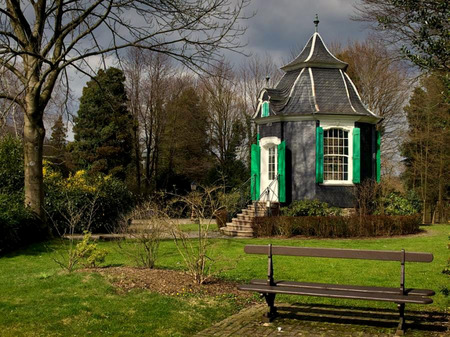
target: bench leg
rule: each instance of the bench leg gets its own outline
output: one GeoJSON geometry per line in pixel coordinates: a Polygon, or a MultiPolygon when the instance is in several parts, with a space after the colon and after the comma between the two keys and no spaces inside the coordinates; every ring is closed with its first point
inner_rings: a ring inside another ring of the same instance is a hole
{"type": "Polygon", "coordinates": [[[399,320],[399,324],[396,333],[397,336],[401,336],[404,335],[405,325],[404,310],[405,312],[405,304],[403,303],[399,304],[397,304],[397,306],[399,310],[399,316],[400,314],[399,320]]]}
{"type": "Polygon", "coordinates": [[[270,322],[275,318],[277,314],[277,310],[274,304],[276,294],[269,294],[265,293],[267,294],[262,294],[264,297],[268,306],[269,306],[269,311],[265,314],[264,315],[265,320],[269,322],[270,322]]]}

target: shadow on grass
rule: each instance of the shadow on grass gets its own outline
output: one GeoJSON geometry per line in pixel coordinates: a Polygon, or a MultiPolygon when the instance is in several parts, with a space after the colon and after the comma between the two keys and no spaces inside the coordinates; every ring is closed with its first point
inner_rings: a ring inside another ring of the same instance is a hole
{"type": "MultiPolygon", "coordinates": [[[[289,307],[277,306],[278,312],[277,319],[291,319],[314,322],[321,322],[341,324],[360,325],[364,325],[379,328],[390,328],[394,329],[398,326],[399,316],[398,311],[389,309],[376,309],[364,307],[357,308],[353,307],[318,304],[311,305],[299,304],[297,303],[289,307]]],[[[407,310],[407,307],[405,311],[406,327],[407,330],[414,330],[439,333],[448,331],[449,317],[446,313],[407,310]]]]}

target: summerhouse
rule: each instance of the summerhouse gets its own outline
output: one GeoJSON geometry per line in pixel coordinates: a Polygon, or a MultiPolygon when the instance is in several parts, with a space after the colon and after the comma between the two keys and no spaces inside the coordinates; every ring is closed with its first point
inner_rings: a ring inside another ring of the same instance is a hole
{"type": "Polygon", "coordinates": [[[354,186],[368,178],[380,180],[380,135],[376,130],[376,124],[382,119],[366,108],[362,101],[356,88],[346,71],[348,64],[336,58],[327,48],[316,28],[319,20],[315,19],[316,30],[297,57],[281,68],[285,72],[279,82],[272,88],[263,88],[258,98],[258,108],[253,118],[257,126],[258,138],[257,144],[252,144],[251,163],[251,192],[253,201],[270,201],[284,203],[302,199],[317,199],[328,203],[333,206],[346,208],[354,205],[354,186]]]}

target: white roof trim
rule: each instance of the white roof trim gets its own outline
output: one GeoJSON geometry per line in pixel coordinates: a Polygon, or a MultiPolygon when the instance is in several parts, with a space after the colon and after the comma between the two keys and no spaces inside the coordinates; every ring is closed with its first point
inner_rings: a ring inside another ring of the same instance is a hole
{"type": "Polygon", "coordinates": [[[349,93],[348,89],[343,73],[341,69],[339,69],[341,75],[345,88],[349,103],[353,111],[356,112],[356,111],[351,102],[349,93]]]}
{"type": "Polygon", "coordinates": [[[316,112],[320,111],[319,107],[317,103],[315,89],[314,79],[313,77],[312,68],[308,68],[310,77],[312,91],[312,95],[314,100],[314,104],[316,109],[316,112]]]}
{"type": "Polygon", "coordinates": [[[313,38],[311,47],[310,52],[307,58],[304,62],[308,62],[311,58],[313,54],[315,47],[316,38],[318,35],[317,31],[316,33],[313,34],[313,38]]]}
{"type": "Polygon", "coordinates": [[[350,77],[345,73],[344,73],[347,79],[348,79],[352,86],[356,94],[361,102],[365,107],[367,111],[377,118],[381,118],[378,116],[369,109],[366,107],[362,100],[356,87],[350,77]]]}

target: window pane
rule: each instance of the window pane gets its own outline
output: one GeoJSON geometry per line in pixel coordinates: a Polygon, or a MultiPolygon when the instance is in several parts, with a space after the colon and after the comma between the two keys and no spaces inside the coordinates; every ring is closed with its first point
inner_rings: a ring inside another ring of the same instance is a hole
{"type": "Polygon", "coordinates": [[[348,131],[336,128],[324,130],[324,180],[337,180],[339,181],[348,180],[348,131]]]}

